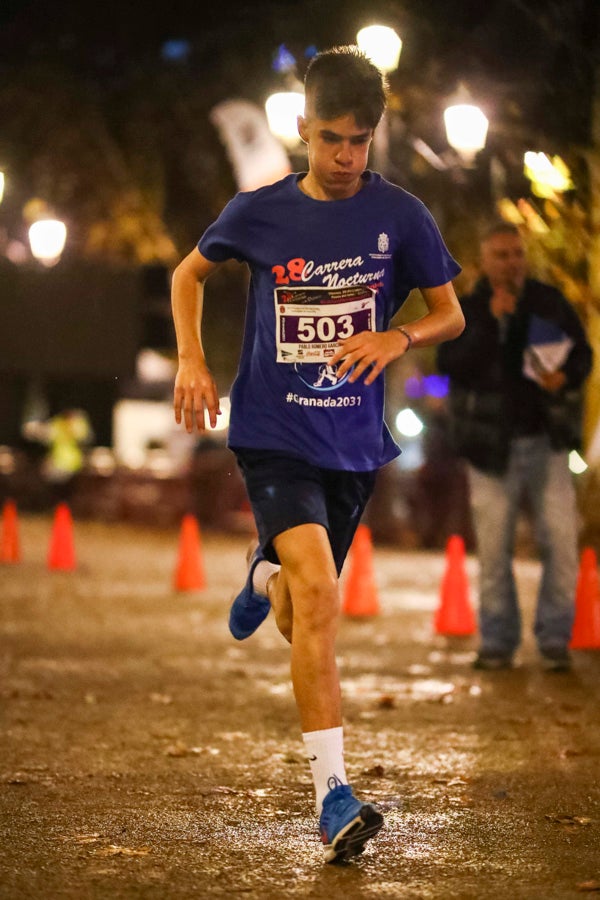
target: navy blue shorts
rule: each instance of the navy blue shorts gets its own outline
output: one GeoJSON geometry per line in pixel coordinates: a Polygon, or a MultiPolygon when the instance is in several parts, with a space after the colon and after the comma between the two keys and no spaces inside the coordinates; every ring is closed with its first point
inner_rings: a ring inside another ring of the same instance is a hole
{"type": "Polygon", "coordinates": [[[337,571],[339,575],[364,510],[373,490],[377,471],[353,472],[320,468],[300,459],[277,452],[232,447],[243,476],[256,523],[260,544],[266,559],[275,563],[279,561],[272,542],[277,535],[291,528],[304,524],[320,524],[327,530],[337,571]]]}

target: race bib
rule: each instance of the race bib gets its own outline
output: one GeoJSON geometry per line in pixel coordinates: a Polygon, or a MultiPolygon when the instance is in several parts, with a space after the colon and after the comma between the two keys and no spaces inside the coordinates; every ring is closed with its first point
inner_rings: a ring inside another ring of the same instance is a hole
{"type": "Polygon", "coordinates": [[[313,363],[325,362],[334,355],[339,341],[366,330],[376,331],[375,306],[375,293],[372,289],[363,287],[350,287],[335,289],[328,289],[320,287],[286,287],[275,288],[276,334],[277,362],[286,363],[308,362],[313,363]]]}

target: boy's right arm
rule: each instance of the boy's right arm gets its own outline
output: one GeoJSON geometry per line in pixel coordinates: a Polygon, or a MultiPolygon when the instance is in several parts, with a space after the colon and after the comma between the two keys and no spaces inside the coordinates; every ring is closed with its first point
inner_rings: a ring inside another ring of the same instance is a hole
{"type": "Polygon", "coordinates": [[[201,323],[205,280],[219,265],[207,260],[196,248],[182,260],[173,273],[171,292],[172,310],[177,342],[179,364],[174,386],[174,412],[177,425],[183,420],[188,434],[193,431],[194,421],[199,432],[205,431],[205,410],[212,428],[216,426],[216,416],[220,413],[217,388],[207,366],[201,339],[201,323]]]}

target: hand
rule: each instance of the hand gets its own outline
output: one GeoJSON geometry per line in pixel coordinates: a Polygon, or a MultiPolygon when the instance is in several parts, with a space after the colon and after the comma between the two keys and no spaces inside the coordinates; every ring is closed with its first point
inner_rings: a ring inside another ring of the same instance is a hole
{"type": "Polygon", "coordinates": [[[337,374],[340,378],[353,368],[348,380],[352,383],[358,380],[365,371],[369,370],[364,380],[366,385],[372,384],[385,367],[393,360],[403,355],[407,349],[407,338],[395,329],[383,332],[363,331],[339,342],[339,347],[331,361],[332,365],[343,360],[337,370],[337,374]]]}
{"type": "Polygon", "coordinates": [[[174,394],[174,411],[176,424],[181,424],[182,418],[182,409],[186,431],[191,434],[195,422],[197,430],[201,432],[205,430],[205,409],[212,429],[216,426],[217,417],[220,413],[218,393],[213,378],[204,361],[200,360],[180,360],[179,366],[175,381],[174,394]]]}
{"type": "Polygon", "coordinates": [[[518,297],[513,285],[498,285],[494,287],[493,293],[490,299],[490,309],[495,318],[500,319],[505,315],[512,315],[515,311],[518,297]]]}

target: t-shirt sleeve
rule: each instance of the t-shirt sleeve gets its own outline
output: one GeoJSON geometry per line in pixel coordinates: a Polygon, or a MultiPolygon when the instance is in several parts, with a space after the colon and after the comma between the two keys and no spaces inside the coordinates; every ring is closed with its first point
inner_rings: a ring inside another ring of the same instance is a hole
{"type": "Polygon", "coordinates": [[[410,288],[420,288],[435,287],[449,282],[461,272],[461,267],[451,255],[446,246],[434,218],[424,205],[419,201],[417,209],[418,220],[413,228],[409,229],[406,239],[405,250],[405,269],[410,288]]]}
{"type": "Polygon", "coordinates": [[[241,239],[244,233],[243,220],[243,204],[240,200],[240,196],[236,195],[224,208],[218,217],[206,230],[200,239],[197,246],[201,254],[207,259],[213,262],[222,262],[229,259],[235,259],[242,262],[245,258],[241,243],[241,239]]]}

